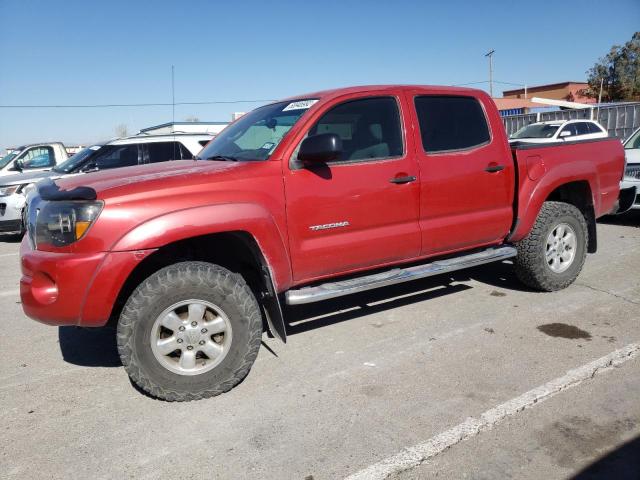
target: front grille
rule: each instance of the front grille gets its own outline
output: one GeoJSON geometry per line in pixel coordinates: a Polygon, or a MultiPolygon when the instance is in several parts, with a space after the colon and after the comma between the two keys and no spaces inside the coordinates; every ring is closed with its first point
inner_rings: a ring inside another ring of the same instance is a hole
{"type": "Polygon", "coordinates": [[[635,179],[640,179],[640,165],[633,164],[635,165],[627,165],[626,169],[625,170],[625,177],[635,179]]]}
{"type": "Polygon", "coordinates": [[[0,216],[4,216],[6,211],[7,204],[5,203],[0,203],[0,216]]]}

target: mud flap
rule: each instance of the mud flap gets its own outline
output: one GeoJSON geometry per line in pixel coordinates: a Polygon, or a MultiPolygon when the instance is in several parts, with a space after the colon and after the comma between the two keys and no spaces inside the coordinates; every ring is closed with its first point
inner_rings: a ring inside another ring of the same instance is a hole
{"type": "Polygon", "coordinates": [[[264,294],[262,299],[265,310],[267,322],[270,330],[273,335],[284,343],[286,343],[286,328],[279,298],[277,294],[270,274],[268,270],[265,266],[262,266],[262,272],[264,283],[267,290],[264,294]]]}

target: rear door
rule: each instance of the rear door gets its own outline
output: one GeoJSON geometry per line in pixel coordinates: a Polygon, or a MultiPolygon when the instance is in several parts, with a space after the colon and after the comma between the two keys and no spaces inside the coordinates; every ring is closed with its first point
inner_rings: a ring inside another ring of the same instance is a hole
{"type": "Polygon", "coordinates": [[[489,108],[473,96],[425,95],[416,92],[409,95],[416,126],[414,130],[416,150],[415,154],[419,165],[421,182],[420,211],[420,223],[422,231],[422,255],[445,253],[499,242],[508,234],[513,219],[514,177],[514,166],[504,131],[492,132],[487,112],[493,112],[492,125],[502,125],[495,107],[489,108]]]}
{"type": "Polygon", "coordinates": [[[364,94],[343,101],[335,100],[322,110],[307,130],[306,136],[325,133],[335,133],[341,137],[344,149],[342,157],[319,168],[305,169],[297,161],[297,149],[292,156],[285,172],[286,205],[293,273],[295,281],[308,281],[316,278],[415,258],[420,252],[420,234],[418,221],[419,188],[417,164],[412,152],[411,143],[407,141],[401,112],[406,111],[405,100],[391,91],[388,95],[373,96],[364,94]]]}

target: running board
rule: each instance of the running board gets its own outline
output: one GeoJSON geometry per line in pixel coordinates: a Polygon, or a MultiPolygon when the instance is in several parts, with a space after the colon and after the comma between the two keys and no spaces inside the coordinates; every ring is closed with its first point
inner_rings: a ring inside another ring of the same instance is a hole
{"type": "Polygon", "coordinates": [[[340,281],[321,284],[287,291],[285,295],[286,303],[290,305],[305,304],[329,299],[413,280],[428,277],[514,257],[517,252],[515,248],[510,246],[491,248],[478,252],[461,256],[434,261],[430,263],[406,268],[397,268],[380,273],[340,281]]]}

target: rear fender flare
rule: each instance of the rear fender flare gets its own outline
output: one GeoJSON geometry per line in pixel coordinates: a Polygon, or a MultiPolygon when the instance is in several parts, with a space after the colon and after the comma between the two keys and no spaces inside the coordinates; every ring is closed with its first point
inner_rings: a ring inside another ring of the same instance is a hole
{"type": "Polygon", "coordinates": [[[597,173],[593,164],[585,161],[578,161],[557,166],[537,181],[533,181],[526,177],[522,178],[518,202],[517,226],[508,239],[511,242],[516,242],[526,237],[532,228],[543,204],[556,189],[566,184],[583,181],[588,183],[591,193],[590,202],[596,212],[599,208],[599,199],[594,197],[594,192],[598,192],[599,185],[597,173]]]}

